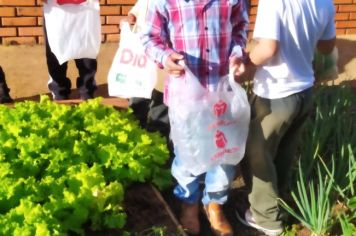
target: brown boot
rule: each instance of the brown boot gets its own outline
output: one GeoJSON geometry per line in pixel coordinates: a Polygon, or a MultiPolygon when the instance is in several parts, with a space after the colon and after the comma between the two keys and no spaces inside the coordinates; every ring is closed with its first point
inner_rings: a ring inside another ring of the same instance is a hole
{"type": "Polygon", "coordinates": [[[200,233],[199,211],[199,203],[191,204],[183,202],[181,207],[180,222],[182,224],[183,228],[188,234],[197,235],[200,233]]]}
{"type": "Polygon", "coordinates": [[[222,205],[220,205],[216,203],[210,203],[206,205],[205,204],[204,209],[206,214],[209,221],[211,225],[211,227],[214,232],[216,236],[233,236],[233,230],[230,224],[227,220],[223,212],[222,205]]]}

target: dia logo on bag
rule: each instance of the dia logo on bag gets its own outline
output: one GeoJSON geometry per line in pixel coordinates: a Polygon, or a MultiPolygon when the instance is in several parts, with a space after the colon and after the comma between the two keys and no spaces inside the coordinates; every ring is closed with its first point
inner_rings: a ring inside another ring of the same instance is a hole
{"type": "Polygon", "coordinates": [[[125,64],[131,64],[132,66],[136,66],[140,68],[144,68],[146,66],[147,62],[147,58],[145,55],[141,54],[137,54],[131,50],[126,48],[122,50],[120,59],[120,63],[125,64]]]}

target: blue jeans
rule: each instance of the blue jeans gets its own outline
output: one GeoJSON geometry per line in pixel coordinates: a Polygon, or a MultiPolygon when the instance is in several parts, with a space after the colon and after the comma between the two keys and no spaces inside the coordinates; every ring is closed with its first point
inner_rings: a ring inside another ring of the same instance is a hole
{"type": "Polygon", "coordinates": [[[227,201],[228,191],[231,184],[234,179],[236,170],[236,165],[220,165],[213,168],[208,171],[204,174],[197,176],[192,175],[189,170],[185,168],[181,165],[177,152],[172,164],[172,175],[174,176],[178,183],[173,192],[175,196],[185,202],[190,203],[197,203],[202,196],[202,203],[205,205],[211,202],[214,202],[222,205],[227,201]],[[203,191],[201,191],[200,186],[200,181],[204,181],[205,187],[203,191]]]}

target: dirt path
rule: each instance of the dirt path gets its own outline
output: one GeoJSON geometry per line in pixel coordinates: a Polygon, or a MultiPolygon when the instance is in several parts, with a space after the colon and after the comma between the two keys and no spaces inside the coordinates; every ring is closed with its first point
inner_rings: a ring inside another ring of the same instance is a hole
{"type": "Polygon", "coordinates": [[[335,80],[336,85],[337,84],[344,83],[351,83],[354,88],[356,88],[356,35],[351,35],[347,36],[338,37],[337,42],[337,46],[339,50],[339,76],[337,80],[335,80]]]}
{"type": "MultiPolygon", "coordinates": [[[[10,93],[13,98],[17,100],[22,100],[27,98],[31,99],[35,96],[48,93],[47,85],[48,77],[45,55],[45,49],[43,45],[36,45],[34,46],[0,46],[0,64],[5,72],[8,85],[11,89],[10,93]]],[[[98,71],[96,76],[96,80],[99,88],[97,95],[108,97],[107,90],[107,76],[110,66],[118,45],[116,44],[103,44],[101,47],[101,51],[98,58],[98,71]]],[[[74,61],[69,61],[67,76],[72,80],[72,84],[74,84],[78,74],[74,61]]],[[[77,98],[78,96],[74,87],[71,98],[77,98]]]]}
{"type": "MultiPolygon", "coordinates": [[[[45,51],[43,45],[36,45],[34,46],[0,46],[0,64],[3,68],[6,74],[7,81],[11,90],[12,98],[19,99],[29,98],[36,95],[48,93],[47,84],[48,77],[47,68],[45,60],[45,51]]],[[[337,43],[339,50],[339,67],[340,73],[339,78],[334,82],[337,84],[347,81],[356,87],[356,35],[344,37],[339,37],[337,43]]],[[[107,92],[107,75],[113,58],[118,46],[115,42],[110,44],[103,44],[98,58],[98,71],[96,79],[100,89],[98,95],[108,97],[107,92]]],[[[75,85],[75,79],[78,75],[77,70],[73,61],[70,61],[68,71],[68,76],[75,85]]],[[[72,98],[76,97],[75,91],[72,98]]]]}

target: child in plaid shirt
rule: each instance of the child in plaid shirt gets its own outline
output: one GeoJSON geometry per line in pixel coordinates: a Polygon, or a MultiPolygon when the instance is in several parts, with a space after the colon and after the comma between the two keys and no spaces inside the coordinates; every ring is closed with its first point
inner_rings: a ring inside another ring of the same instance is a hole
{"type": "MultiPolygon", "coordinates": [[[[147,55],[157,63],[161,64],[170,75],[172,79],[179,79],[174,77],[184,76],[184,67],[177,62],[182,60],[198,79],[201,85],[208,91],[216,90],[220,78],[229,73],[229,66],[236,66],[238,74],[241,68],[240,60],[236,60],[236,56],[241,56],[246,43],[246,33],[248,21],[248,16],[244,0],[223,0],[219,1],[209,0],[200,1],[188,0],[155,0],[150,3],[146,18],[147,26],[143,31],[142,39],[147,55]]],[[[219,165],[198,176],[194,176],[189,169],[183,167],[179,158],[179,153],[175,153],[175,158],[172,165],[172,173],[178,183],[174,190],[174,195],[182,201],[180,221],[189,234],[200,234],[200,224],[198,216],[199,210],[199,202],[201,198],[208,219],[216,235],[233,235],[233,230],[222,210],[222,205],[227,201],[228,189],[235,175],[235,165],[219,165]],[[200,191],[199,180],[204,177],[205,187],[204,192],[200,191]]]]}

